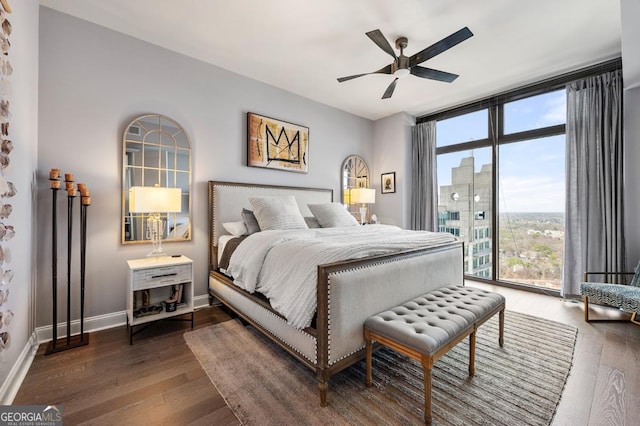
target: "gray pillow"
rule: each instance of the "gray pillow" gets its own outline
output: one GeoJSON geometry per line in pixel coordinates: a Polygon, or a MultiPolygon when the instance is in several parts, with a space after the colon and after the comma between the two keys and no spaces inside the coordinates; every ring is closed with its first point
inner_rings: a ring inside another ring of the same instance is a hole
{"type": "Polygon", "coordinates": [[[307,225],[310,229],[313,228],[320,228],[320,225],[317,219],[313,216],[308,216],[310,217],[305,216],[304,219],[307,225]]]}
{"type": "Polygon", "coordinates": [[[242,214],[242,218],[247,230],[247,234],[251,234],[261,231],[259,226],[256,218],[254,214],[251,210],[245,209],[243,207],[242,214]]]}
{"type": "Polygon", "coordinates": [[[262,231],[271,230],[309,229],[299,209],[294,196],[265,196],[263,197],[250,197],[249,201],[252,207],[259,226],[262,231]]]}
{"type": "Polygon", "coordinates": [[[309,209],[316,218],[321,226],[324,228],[353,226],[359,226],[358,222],[353,215],[347,211],[343,205],[339,203],[325,203],[321,204],[309,204],[307,205],[309,209]]]}

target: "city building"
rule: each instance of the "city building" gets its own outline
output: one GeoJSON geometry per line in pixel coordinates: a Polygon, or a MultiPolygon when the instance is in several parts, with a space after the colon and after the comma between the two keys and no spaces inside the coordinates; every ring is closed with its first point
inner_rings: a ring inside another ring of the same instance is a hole
{"type": "Polygon", "coordinates": [[[465,249],[465,274],[488,278],[491,276],[492,259],[491,236],[492,198],[491,184],[492,164],[481,165],[479,173],[475,171],[475,157],[471,156],[461,159],[459,166],[451,169],[451,185],[439,185],[438,220],[439,232],[449,232],[464,241],[465,249]]]}

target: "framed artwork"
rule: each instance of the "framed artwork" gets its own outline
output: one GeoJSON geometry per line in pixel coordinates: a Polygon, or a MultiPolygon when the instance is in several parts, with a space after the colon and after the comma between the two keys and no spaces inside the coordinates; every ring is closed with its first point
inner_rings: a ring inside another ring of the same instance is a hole
{"type": "Polygon", "coordinates": [[[386,193],[395,193],[395,172],[391,172],[389,173],[385,173],[381,175],[381,193],[385,194],[386,193]]]}
{"type": "Polygon", "coordinates": [[[247,113],[247,165],[251,167],[260,167],[302,173],[308,173],[309,167],[309,128],[303,126],[252,113],[247,113]]]}

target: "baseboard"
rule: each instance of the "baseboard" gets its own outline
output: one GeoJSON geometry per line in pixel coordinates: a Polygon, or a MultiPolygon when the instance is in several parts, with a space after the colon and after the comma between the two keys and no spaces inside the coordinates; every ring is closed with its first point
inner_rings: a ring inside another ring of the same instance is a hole
{"type": "Polygon", "coordinates": [[[210,306],[209,305],[209,295],[203,295],[199,296],[195,296],[194,299],[194,309],[197,309],[210,306]]]}
{"type": "MultiPolygon", "coordinates": [[[[126,325],[126,310],[113,313],[86,318],[84,326],[84,331],[88,333],[111,328],[126,325]]],[[[52,326],[44,326],[36,329],[38,345],[52,340],[52,326]]],[[[197,309],[209,306],[209,295],[194,296],[194,309],[197,309]]],[[[71,323],[71,335],[75,335],[80,333],[80,320],[73,320],[71,323]]],[[[66,322],[58,324],[57,337],[66,336],[66,322]]]]}
{"type": "Polygon", "coordinates": [[[27,374],[36,354],[39,345],[38,345],[36,332],[34,331],[25,346],[8,375],[5,379],[0,388],[0,405],[11,405],[23,381],[27,374]]]}
{"type": "MultiPolygon", "coordinates": [[[[85,318],[84,327],[84,331],[88,333],[120,326],[126,324],[126,311],[117,312],[108,314],[85,318]]],[[[51,325],[36,328],[38,344],[48,342],[52,340],[53,328],[51,325]]],[[[67,322],[57,324],[57,334],[58,338],[67,335],[67,322]]],[[[73,320],[71,323],[71,335],[75,335],[80,333],[80,320],[73,320]]]]}

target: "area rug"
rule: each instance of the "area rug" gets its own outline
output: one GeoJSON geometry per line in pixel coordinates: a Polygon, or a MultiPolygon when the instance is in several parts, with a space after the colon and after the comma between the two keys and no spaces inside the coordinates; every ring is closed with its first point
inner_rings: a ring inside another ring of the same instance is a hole
{"type": "MultiPolygon", "coordinates": [[[[329,380],[328,407],[320,408],[318,388],[314,373],[252,328],[233,320],[185,333],[187,343],[207,374],[243,425],[396,425],[423,424],[423,370],[419,363],[386,349],[375,352],[373,360],[373,388],[364,387],[364,361],[357,363],[329,380]]],[[[476,344],[476,375],[468,378],[468,338],[457,345],[436,363],[432,375],[432,414],[436,425],[547,425],[551,423],[571,367],[577,330],[571,326],[519,313],[505,312],[505,343],[503,349],[498,346],[498,322],[497,315],[479,328],[476,344]]]]}

